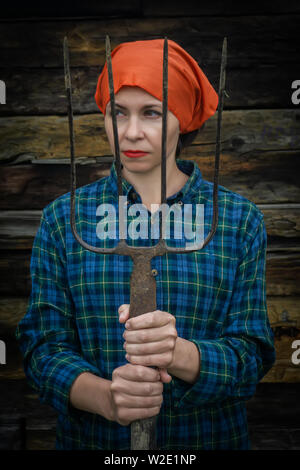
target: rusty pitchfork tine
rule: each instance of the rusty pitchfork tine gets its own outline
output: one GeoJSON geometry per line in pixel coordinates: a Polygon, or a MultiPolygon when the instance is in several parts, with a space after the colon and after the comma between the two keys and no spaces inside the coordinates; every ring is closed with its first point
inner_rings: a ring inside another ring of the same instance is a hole
{"type": "MultiPolygon", "coordinates": [[[[72,233],[77,241],[87,250],[101,254],[116,254],[132,256],[133,268],[130,281],[130,317],[156,310],[156,283],[151,272],[151,259],[156,256],[162,255],[168,252],[184,253],[198,250],[204,247],[212,238],[216,231],[218,220],[218,175],[220,147],[221,122],[225,89],[225,74],[227,54],[227,40],[225,37],[223,42],[219,90],[219,99],[215,167],[213,199],[213,219],[211,231],[203,242],[193,245],[190,249],[172,248],[167,246],[162,236],[162,224],[160,211],[160,235],[159,242],[153,247],[131,247],[124,240],[120,240],[116,247],[109,249],[95,247],[86,243],[77,233],[75,219],[75,197],[76,181],[73,120],[71,83],[69,65],[69,56],[67,38],[64,37],[64,54],[65,84],[68,101],[68,108],[71,162],[71,200],[70,221],[72,233]]],[[[168,84],[168,43],[166,37],[164,43],[163,70],[163,115],[162,130],[161,203],[166,202],[166,148],[168,84]]],[[[136,421],[131,424],[131,450],[146,450],[155,448],[155,429],[156,417],[136,421]]],[[[122,195],[121,167],[116,119],[110,45],[109,36],[106,36],[106,51],[114,136],[116,166],[118,182],[118,196],[122,195]]],[[[123,216],[119,209],[119,215],[123,216]]]]}

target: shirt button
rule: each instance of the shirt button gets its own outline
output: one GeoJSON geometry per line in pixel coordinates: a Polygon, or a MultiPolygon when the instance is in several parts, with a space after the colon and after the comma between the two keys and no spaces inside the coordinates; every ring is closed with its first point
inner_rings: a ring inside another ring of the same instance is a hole
{"type": "Polygon", "coordinates": [[[137,200],[137,195],[134,191],[132,194],[132,198],[134,201],[137,200]]]}
{"type": "Polygon", "coordinates": [[[152,269],[151,273],[152,273],[153,276],[157,276],[158,275],[158,271],[156,269],[152,269]]]}

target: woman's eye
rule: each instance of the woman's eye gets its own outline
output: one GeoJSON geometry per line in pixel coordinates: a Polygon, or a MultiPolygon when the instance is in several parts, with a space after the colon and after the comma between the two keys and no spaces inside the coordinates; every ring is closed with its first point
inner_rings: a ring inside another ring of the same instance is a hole
{"type": "MultiPolygon", "coordinates": [[[[115,113],[116,117],[117,117],[123,114],[121,110],[119,109],[115,109],[115,113]]],[[[112,118],[112,110],[109,110],[109,114],[112,118]]]]}
{"type": "Polygon", "coordinates": [[[149,110],[145,111],[145,114],[151,117],[158,117],[162,115],[160,112],[153,110],[149,110]]]}

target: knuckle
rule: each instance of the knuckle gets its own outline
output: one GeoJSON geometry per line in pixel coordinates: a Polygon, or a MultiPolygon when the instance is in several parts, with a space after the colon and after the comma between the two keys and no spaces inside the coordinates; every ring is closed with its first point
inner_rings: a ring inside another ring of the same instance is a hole
{"type": "Polygon", "coordinates": [[[111,386],[110,384],[110,388],[111,392],[116,392],[117,390],[117,386],[116,382],[112,381],[111,386]]]}
{"type": "Polygon", "coordinates": [[[151,383],[147,383],[145,387],[146,389],[145,391],[146,395],[152,395],[154,390],[153,389],[153,385],[151,383]]]}
{"type": "Polygon", "coordinates": [[[142,343],[143,343],[147,342],[148,338],[148,332],[144,330],[140,332],[140,339],[142,343]]]}
{"type": "Polygon", "coordinates": [[[144,377],[144,369],[143,367],[138,365],[139,366],[134,366],[136,367],[135,371],[136,369],[136,375],[138,379],[143,379],[144,377]]]}
{"type": "Polygon", "coordinates": [[[169,366],[172,360],[172,355],[171,353],[167,353],[163,355],[161,361],[161,367],[165,368],[169,366]]]}
{"type": "Polygon", "coordinates": [[[144,364],[147,366],[152,365],[151,358],[151,356],[145,355],[144,358],[144,364]]]}
{"type": "Polygon", "coordinates": [[[153,324],[154,312],[153,314],[152,312],[148,314],[146,319],[146,323],[145,321],[147,327],[153,326],[151,325],[153,324]]]}
{"type": "Polygon", "coordinates": [[[120,406],[121,405],[123,401],[122,397],[118,394],[115,394],[114,399],[114,403],[115,401],[116,406],[120,406]]]}
{"type": "Polygon", "coordinates": [[[130,420],[128,418],[127,413],[125,409],[119,409],[117,415],[117,419],[118,423],[122,425],[123,426],[127,426],[130,422],[130,420]]]}

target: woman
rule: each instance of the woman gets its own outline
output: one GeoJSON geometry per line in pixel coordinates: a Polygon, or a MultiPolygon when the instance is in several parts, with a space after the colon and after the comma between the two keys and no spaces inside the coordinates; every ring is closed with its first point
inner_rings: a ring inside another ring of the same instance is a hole
{"type": "MultiPolygon", "coordinates": [[[[34,243],[31,262],[32,288],[28,311],[18,327],[17,333],[24,357],[24,368],[30,384],[38,390],[42,402],[50,404],[58,411],[57,449],[130,449],[130,423],[135,420],[157,415],[157,447],[163,449],[246,449],[250,448],[245,403],[254,393],[257,384],[274,363],[275,356],[272,331],[268,322],[265,289],[265,265],[266,233],[262,214],[254,204],[243,197],[219,185],[219,224],[215,236],[205,248],[197,252],[177,255],[172,253],[151,260],[157,287],[157,310],[129,320],[129,285],[132,263],[129,257],[110,255],[97,255],[82,249],[73,238],[69,224],[69,194],[60,197],[44,209],[40,227],[34,243]]],[[[160,203],[162,104],[161,80],[163,39],[120,44],[112,53],[123,190],[130,208],[137,203],[143,204],[153,218],[160,203]]],[[[177,159],[184,139],[191,139],[218,107],[217,94],[194,59],[174,41],[169,41],[169,87],[166,169],[167,204],[205,204],[205,237],[211,226],[213,185],[202,178],[199,168],[194,162],[177,159]]],[[[97,234],[95,215],[100,204],[109,204],[118,207],[116,169],[113,163],[109,176],[77,190],[77,226],[83,239],[92,245],[104,243],[97,234]]],[[[105,131],[114,154],[114,147],[106,64],[99,78],[95,98],[105,117],[105,131]]],[[[154,243],[150,240],[134,240],[134,244],[154,243]]],[[[151,226],[151,216],[147,222],[151,226]]]]}

